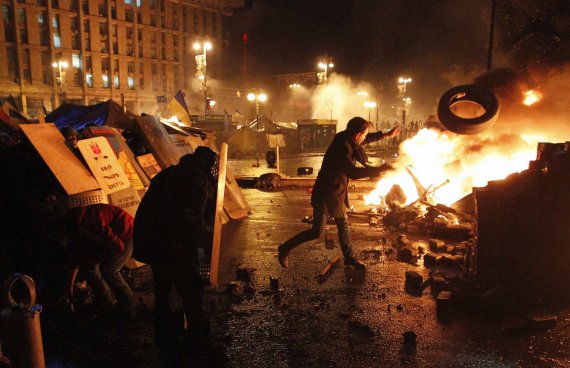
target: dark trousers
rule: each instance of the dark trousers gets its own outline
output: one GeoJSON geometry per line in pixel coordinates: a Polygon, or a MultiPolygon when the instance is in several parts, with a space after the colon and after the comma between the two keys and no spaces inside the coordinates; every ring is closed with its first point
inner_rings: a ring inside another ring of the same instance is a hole
{"type": "MultiPolygon", "coordinates": [[[[323,235],[327,218],[327,212],[326,205],[324,202],[313,205],[313,222],[312,227],[297,234],[288,240],[283,245],[283,249],[289,251],[303,243],[320,238],[323,235]]],[[[341,249],[345,258],[348,258],[353,256],[349,227],[348,217],[345,211],[343,211],[341,217],[334,217],[337,228],[341,249]]]]}
{"type": "Polygon", "coordinates": [[[124,241],[124,251],[108,260],[103,261],[98,264],[88,264],[85,268],[87,280],[92,288],[97,303],[110,306],[113,302],[112,290],[116,297],[119,306],[126,309],[130,309],[134,308],[134,303],[132,291],[120,272],[126,262],[131,256],[133,249],[133,244],[132,239],[124,241]]]}
{"type": "Polygon", "coordinates": [[[180,251],[174,252],[171,257],[165,257],[164,261],[151,263],[155,287],[155,340],[158,345],[174,342],[183,329],[182,318],[176,318],[170,304],[171,289],[175,288],[182,299],[184,313],[188,324],[188,330],[185,337],[186,343],[191,345],[200,340],[208,337],[210,330],[209,319],[203,309],[204,285],[196,266],[196,260],[180,251]]]}

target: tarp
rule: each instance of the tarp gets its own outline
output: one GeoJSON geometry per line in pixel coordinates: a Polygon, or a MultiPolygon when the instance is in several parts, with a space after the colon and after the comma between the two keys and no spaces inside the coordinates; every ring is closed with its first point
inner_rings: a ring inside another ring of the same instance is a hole
{"type": "Polygon", "coordinates": [[[134,124],[133,120],[135,115],[129,112],[123,113],[122,108],[119,104],[111,100],[99,104],[88,106],[77,105],[68,103],[64,103],[46,117],[44,121],[54,123],[59,130],[65,127],[72,127],[79,131],[89,125],[94,125],[98,126],[107,125],[116,128],[127,130],[131,129],[134,124]]]}

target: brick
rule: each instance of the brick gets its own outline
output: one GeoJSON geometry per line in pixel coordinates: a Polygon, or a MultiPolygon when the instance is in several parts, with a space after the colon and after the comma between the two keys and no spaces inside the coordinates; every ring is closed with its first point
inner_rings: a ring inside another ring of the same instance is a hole
{"type": "Polygon", "coordinates": [[[423,278],[418,272],[414,271],[406,271],[405,276],[405,281],[406,287],[410,287],[417,288],[421,285],[423,281],[423,278]]]}
{"type": "Polygon", "coordinates": [[[430,239],[429,242],[429,246],[430,250],[440,252],[444,250],[446,246],[444,241],[437,239],[430,239]]]}
{"type": "Polygon", "coordinates": [[[440,312],[448,310],[451,305],[452,301],[453,293],[450,291],[442,291],[437,295],[436,300],[437,311],[440,312]]]}

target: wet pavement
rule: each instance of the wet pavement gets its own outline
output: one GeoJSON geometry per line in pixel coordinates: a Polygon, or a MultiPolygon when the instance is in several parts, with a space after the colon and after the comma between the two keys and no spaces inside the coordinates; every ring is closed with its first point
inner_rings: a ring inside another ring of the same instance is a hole
{"type": "MultiPolygon", "coordinates": [[[[228,222],[222,229],[220,288],[208,292],[207,305],[212,317],[214,338],[227,346],[228,367],[547,367],[570,367],[570,304],[557,303],[525,297],[524,289],[514,296],[500,291],[486,302],[454,305],[442,314],[437,312],[435,297],[429,287],[418,293],[407,292],[404,287],[406,270],[416,271],[426,279],[432,269],[425,267],[421,258],[415,265],[396,260],[395,239],[400,233],[356,219],[350,220],[354,253],[368,265],[367,272],[357,271],[340,263],[324,280],[319,278],[320,271],[340,253],[335,225],[327,226],[326,233],[333,234],[335,248],[326,249],[324,238],[300,246],[292,252],[289,269],[283,270],[276,261],[277,245],[310,225],[301,220],[311,214],[308,188],[285,187],[271,193],[248,187],[241,189],[251,208],[251,215],[244,220],[228,222]],[[553,329],[537,332],[524,328],[525,316],[530,312],[549,313],[557,317],[557,324],[553,329]],[[248,269],[254,277],[255,291],[244,294],[223,291],[236,278],[237,269],[248,269]],[[404,343],[404,334],[411,330],[417,337],[415,343],[404,343]],[[271,287],[270,278],[278,279],[279,291],[271,287]]],[[[44,342],[49,367],[157,367],[156,350],[152,342],[152,289],[144,285],[134,289],[142,310],[134,322],[114,322],[103,319],[68,318],[57,314],[46,315],[44,342]]],[[[312,166],[316,175],[323,154],[303,154],[281,160],[282,173],[294,176],[298,166],[312,166]]],[[[230,166],[236,177],[250,177],[276,171],[267,168],[263,160],[261,167],[250,167],[255,159],[230,160],[230,166]]],[[[369,209],[358,196],[365,192],[355,189],[350,192],[350,201],[360,213],[369,209]]],[[[375,160],[390,159],[391,152],[382,152],[375,160]]],[[[412,240],[428,240],[417,236],[407,235],[412,240]]]]}

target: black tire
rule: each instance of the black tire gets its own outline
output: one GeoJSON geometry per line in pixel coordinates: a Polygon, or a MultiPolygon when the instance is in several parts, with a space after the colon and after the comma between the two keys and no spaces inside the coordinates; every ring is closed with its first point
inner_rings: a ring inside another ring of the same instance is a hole
{"type": "Polygon", "coordinates": [[[484,87],[476,85],[461,85],[452,88],[443,94],[440,99],[438,105],[438,116],[439,120],[443,126],[453,132],[466,135],[477,134],[489,129],[495,124],[499,113],[499,103],[497,98],[491,91],[484,87]],[[479,116],[471,118],[458,116],[452,111],[452,107],[456,104],[462,102],[471,102],[479,105],[484,109],[484,113],[479,116]]]}

